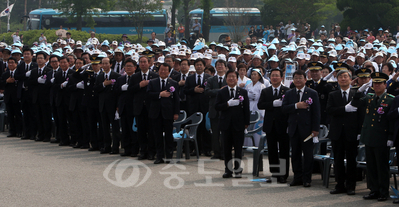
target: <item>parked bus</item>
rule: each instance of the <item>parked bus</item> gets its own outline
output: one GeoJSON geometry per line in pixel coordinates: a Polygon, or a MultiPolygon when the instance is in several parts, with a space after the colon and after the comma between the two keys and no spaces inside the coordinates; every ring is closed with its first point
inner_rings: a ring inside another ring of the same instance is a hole
{"type": "MultiPolygon", "coordinates": [[[[232,32],[241,32],[242,39],[247,36],[250,26],[257,25],[262,25],[260,10],[256,8],[213,8],[210,12],[210,26],[209,41],[223,42],[226,37],[231,35],[232,32]]],[[[201,25],[201,31],[203,28],[203,9],[197,9],[190,11],[190,31],[192,31],[192,27],[196,19],[198,19],[198,21],[201,25]]]]}
{"type": "MultiPolygon", "coordinates": [[[[134,26],[134,22],[128,17],[129,13],[128,11],[111,11],[107,12],[101,12],[92,16],[96,24],[94,28],[86,27],[86,22],[84,18],[82,18],[82,31],[95,31],[96,33],[115,34],[122,34],[135,35],[137,34],[136,29],[134,26]]],[[[76,23],[67,23],[67,16],[61,14],[63,13],[56,9],[48,9],[44,8],[34,10],[29,13],[28,26],[28,30],[45,29],[59,29],[61,24],[65,28],[76,29],[76,23]]],[[[156,32],[159,39],[164,39],[164,31],[167,24],[168,16],[166,10],[162,10],[159,12],[151,12],[153,18],[148,18],[143,25],[143,36],[150,37],[152,32],[156,32]]]]}

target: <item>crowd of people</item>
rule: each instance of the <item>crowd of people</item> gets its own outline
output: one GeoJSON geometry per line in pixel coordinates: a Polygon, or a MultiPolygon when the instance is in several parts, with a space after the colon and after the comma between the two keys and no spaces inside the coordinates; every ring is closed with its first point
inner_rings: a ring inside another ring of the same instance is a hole
{"type": "MultiPolygon", "coordinates": [[[[284,36],[276,35],[259,38],[249,35],[245,42],[234,43],[227,37],[226,42],[205,44],[205,40],[199,39],[190,47],[187,40],[183,38],[176,44],[158,40],[155,33],[147,42],[147,46],[130,43],[124,34],[122,42],[104,40],[100,42],[92,32],[85,44],[80,40],[75,42],[69,33],[67,40],[60,38],[52,44],[43,43],[31,47],[23,45],[17,41],[9,46],[1,42],[1,73],[0,86],[4,93],[10,137],[47,142],[108,154],[117,154],[151,160],[156,164],[171,162],[174,149],[173,121],[178,119],[181,110],[186,111],[188,116],[201,112],[204,117],[197,130],[198,151],[190,145],[192,155],[200,154],[225,161],[225,172],[222,178],[241,177],[242,146],[258,146],[261,133],[248,140],[244,138],[252,113],[259,112],[267,142],[270,171],[279,183],[286,183],[289,175],[290,159],[294,174],[289,186],[311,187],[313,167],[313,148],[318,139],[320,125],[328,126],[333,155],[336,185],[331,194],[347,193],[354,196],[356,184],[356,159],[358,148],[364,145],[367,163],[367,184],[371,191],[364,199],[388,200],[389,190],[390,147],[398,147],[399,115],[399,82],[397,45],[395,41],[386,41],[361,39],[357,41],[345,35],[326,39],[307,38],[300,34],[284,36]],[[286,162],[285,175],[278,175],[280,169],[275,167],[283,158],[286,162]],[[210,130],[206,129],[206,117],[210,118],[210,130]],[[232,152],[234,147],[234,163],[232,152]]],[[[292,33],[296,33],[297,29],[291,28],[292,33]]]]}

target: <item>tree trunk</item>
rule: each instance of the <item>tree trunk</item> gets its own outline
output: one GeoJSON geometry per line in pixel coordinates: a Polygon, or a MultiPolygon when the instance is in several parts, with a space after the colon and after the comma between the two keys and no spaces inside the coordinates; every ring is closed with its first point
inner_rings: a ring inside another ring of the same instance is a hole
{"type": "Polygon", "coordinates": [[[211,4],[211,0],[203,0],[203,16],[202,33],[203,35],[205,40],[208,41],[209,41],[210,23],[210,14],[211,4]]]}
{"type": "Polygon", "coordinates": [[[190,22],[189,16],[188,5],[190,1],[191,0],[184,0],[184,7],[183,5],[184,10],[184,14],[185,30],[185,38],[189,39],[190,35],[190,29],[189,20],[190,22]]]}
{"type": "Polygon", "coordinates": [[[41,6],[41,0],[39,0],[39,4],[38,7],[40,10],[41,6]]]}
{"type": "MultiPolygon", "coordinates": [[[[25,4],[24,8],[25,6],[24,11],[24,16],[28,15],[27,14],[27,0],[25,0],[25,4]]],[[[24,18],[24,26],[23,30],[26,30],[26,18],[24,18]]]]}
{"type": "Polygon", "coordinates": [[[175,1],[174,0],[172,1],[171,14],[171,25],[174,29],[176,32],[175,25],[176,24],[175,21],[176,5],[177,6],[175,1]]]}
{"type": "Polygon", "coordinates": [[[82,14],[78,13],[76,18],[77,18],[76,24],[77,30],[81,31],[82,29],[82,14]]]}

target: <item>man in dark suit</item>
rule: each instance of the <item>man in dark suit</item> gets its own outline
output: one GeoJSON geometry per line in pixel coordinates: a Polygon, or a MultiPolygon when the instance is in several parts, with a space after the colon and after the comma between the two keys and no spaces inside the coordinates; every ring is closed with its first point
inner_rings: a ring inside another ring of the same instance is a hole
{"type": "Polygon", "coordinates": [[[8,70],[2,74],[1,79],[0,85],[4,92],[4,102],[6,105],[8,124],[9,122],[9,133],[6,137],[13,137],[20,136],[22,132],[22,125],[20,124],[22,121],[22,117],[20,105],[20,99],[17,94],[18,89],[19,85],[22,85],[22,81],[15,80],[15,74],[17,66],[17,60],[11,56],[7,61],[8,65],[8,70]]]}
{"type": "Polygon", "coordinates": [[[270,166],[274,165],[275,166],[280,165],[280,167],[270,167],[270,172],[278,174],[279,175],[271,175],[276,178],[279,183],[286,183],[289,173],[289,152],[290,148],[289,143],[289,138],[287,132],[287,115],[282,112],[282,103],[283,95],[290,89],[282,85],[283,73],[280,69],[272,69],[270,75],[271,86],[262,90],[257,106],[265,111],[263,130],[266,134],[267,140],[269,164],[270,166]],[[285,165],[283,169],[279,160],[285,159],[285,165]]]}
{"type": "Polygon", "coordinates": [[[313,169],[313,143],[318,141],[318,134],[320,126],[320,109],[319,98],[316,91],[305,86],[306,80],[306,74],[301,70],[297,70],[293,75],[295,88],[287,91],[283,100],[282,111],[288,114],[288,133],[290,140],[292,151],[292,155],[291,157],[294,175],[294,179],[290,184],[290,186],[302,185],[305,187],[311,187],[311,176],[313,169]],[[303,142],[307,137],[312,137],[314,138],[303,142]],[[302,152],[303,154],[303,161],[302,158],[302,152]]]}
{"type": "Polygon", "coordinates": [[[134,132],[132,128],[133,124],[134,117],[133,112],[133,93],[128,92],[128,86],[130,85],[132,77],[137,67],[137,62],[131,59],[126,59],[124,67],[126,75],[120,76],[117,80],[115,85],[115,89],[118,94],[118,102],[117,107],[119,115],[121,121],[122,135],[121,144],[124,149],[124,153],[121,154],[121,156],[128,156],[137,157],[139,150],[139,146],[137,136],[137,132],[134,132]]]}
{"type": "Polygon", "coordinates": [[[29,83],[30,89],[32,92],[32,104],[34,105],[35,111],[34,109],[37,124],[38,134],[37,140],[39,141],[50,142],[51,136],[52,125],[51,114],[51,109],[49,93],[50,93],[50,84],[46,84],[47,74],[48,72],[52,71],[52,67],[46,67],[46,62],[47,54],[44,52],[37,52],[36,55],[36,59],[38,66],[30,70],[30,75],[27,82],[29,83]]]}
{"type": "Polygon", "coordinates": [[[174,144],[173,143],[173,121],[178,119],[180,109],[179,102],[179,90],[178,83],[173,80],[168,78],[171,69],[170,65],[163,63],[159,68],[159,78],[157,78],[150,80],[147,91],[151,100],[150,104],[149,117],[151,121],[154,126],[154,135],[156,142],[157,153],[157,157],[154,163],[155,164],[165,163],[163,159],[166,155],[166,162],[169,163],[172,158],[174,144]]]}
{"type": "Polygon", "coordinates": [[[155,142],[152,131],[152,124],[148,118],[148,114],[151,100],[148,98],[147,89],[148,84],[151,79],[160,77],[155,73],[149,70],[149,58],[146,56],[141,56],[139,60],[139,66],[141,71],[134,74],[131,79],[131,83],[129,84],[128,91],[134,93],[133,105],[134,111],[134,115],[136,119],[137,128],[138,132],[138,139],[140,147],[140,156],[137,158],[140,160],[146,159],[153,160],[156,152],[155,142]]]}
{"type": "Polygon", "coordinates": [[[121,49],[117,48],[116,48],[114,52],[114,58],[111,64],[111,70],[117,73],[121,74],[125,71],[123,71],[124,59],[123,51],[121,49]]]}
{"type": "Polygon", "coordinates": [[[346,70],[342,70],[337,73],[337,78],[340,89],[330,93],[328,98],[327,111],[331,117],[331,121],[329,133],[329,137],[332,141],[332,145],[334,154],[334,167],[335,177],[337,184],[334,189],[329,193],[333,194],[346,193],[349,195],[354,195],[355,193],[357,164],[356,159],[358,142],[357,138],[361,128],[360,114],[357,110],[357,108],[350,105],[353,95],[356,93],[356,89],[350,89],[350,85],[352,77],[349,71],[346,70]],[[345,158],[346,160],[346,169],[345,166],[345,158]]]}
{"type": "Polygon", "coordinates": [[[57,108],[55,103],[56,95],[56,90],[53,86],[55,78],[55,74],[59,71],[60,71],[59,66],[59,57],[55,55],[51,55],[49,59],[50,59],[50,63],[48,64],[52,69],[47,74],[46,81],[46,85],[50,86],[50,91],[49,95],[51,108],[52,116],[54,118],[55,128],[55,140],[52,140],[51,143],[59,143],[61,138],[60,131],[61,130],[60,123],[58,116],[57,108]]]}
{"type": "Polygon", "coordinates": [[[59,60],[61,70],[57,71],[54,77],[54,82],[53,86],[55,94],[55,106],[57,107],[57,111],[59,120],[60,136],[60,142],[59,146],[73,146],[77,143],[76,131],[74,131],[74,128],[71,128],[70,125],[73,121],[72,115],[69,111],[70,93],[67,89],[67,85],[69,80],[69,76],[74,72],[69,69],[69,65],[68,61],[66,57],[60,57],[59,60]]]}
{"type": "Polygon", "coordinates": [[[15,79],[24,83],[18,85],[18,97],[21,98],[21,107],[23,114],[23,119],[24,139],[29,137],[32,140],[36,140],[37,128],[35,115],[34,108],[32,102],[32,91],[30,88],[28,81],[27,72],[37,67],[37,63],[32,62],[33,54],[33,50],[27,48],[23,50],[24,60],[20,62],[15,72],[15,79]]]}
{"type": "Polygon", "coordinates": [[[179,88],[180,106],[180,110],[184,110],[187,111],[186,102],[186,96],[184,93],[184,88],[186,80],[186,79],[189,75],[188,71],[190,66],[190,63],[188,59],[182,59],[180,63],[180,72],[178,75],[172,76],[171,76],[173,80],[174,80],[179,83],[179,88]]]}
{"type": "Polygon", "coordinates": [[[97,77],[96,82],[94,88],[95,92],[99,94],[99,110],[101,114],[101,119],[103,128],[104,140],[104,146],[102,150],[101,149],[101,154],[109,153],[112,154],[119,154],[119,137],[120,131],[119,120],[115,120],[115,116],[117,105],[117,94],[114,89],[114,85],[116,81],[116,79],[121,76],[117,72],[111,71],[110,65],[109,58],[105,57],[107,58],[102,58],[101,63],[103,71],[97,77]],[[112,138],[111,140],[110,126],[112,123],[112,138]],[[110,148],[112,143],[112,149],[110,148]]]}
{"type": "Polygon", "coordinates": [[[170,77],[172,77],[176,76],[180,74],[180,72],[175,69],[174,68],[175,62],[175,58],[171,55],[166,55],[164,59],[164,62],[169,65],[172,69],[170,73],[170,77]]]}
{"type": "MultiPolygon", "coordinates": [[[[197,139],[199,147],[200,152],[197,153],[201,154],[201,149],[206,156],[211,156],[211,141],[209,132],[205,129],[205,117],[208,112],[209,108],[209,97],[205,93],[205,88],[207,81],[211,76],[208,74],[204,73],[205,66],[206,62],[202,59],[196,59],[194,63],[195,68],[196,72],[194,75],[187,77],[184,88],[184,93],[186,94],[187,102],[187,115],[189,116],[197,112],[201,112],[204,116],[204,118],[198,128],[198,139],[197,139]]],[[[194,151],[191,155],[197,155],[194,151]]]]}
{"type": "MultiPolygon", "coordinates": [[[[388,116],[394,124],[393,138],[393,142],[394,142],[393,146],[395,146],[397,155],[399,154],[399,96],[396,96],[393,101],[391,108],[388,114],[388,116]]],[[[399,202],[399,200],[394,200],[393,203],[398,204],[399,202]]],[[[398,163],[399,157],[397,156],[397,165],[399,165],[399,161],[398,163]]]]}
{"type": "Polygon", "coordinates": [[[227,65],[226,61],[222,60],[217,60],[215,64],[217,72],[218,74],[208,79],[207,84],[205,88],[205,94],[210,98],[209,105],[209,112],[208,116],[210,120],[211,124],[212,134],[212,149],[214,154],[210,159],[221,159],[224,157],[223,146],[223,139],[220,135],[219,122],[219,117],[220,113],[215,109],[216,94],[217,96],[218,91],[227,85],[225,75],[227,71],[227,65]]]}
{"type": "Polygon", "coordinates": [[[235,71],[231,70],[226,73],[226,81],[228,86],[218,91],[216,99],[215,109],[221,112],[219,126],[224,138],[224,155],[225,173],[223,174],[223,178],[231,178],[234,170],[235,178],[241,178],[242,174],[242,169],[240,166],[242,155],[242,147],[244,140],[244,130],[248,127],[250,119],[249,100],[247,91],[236,86],[237,85],[239,74],[235,71]],[[232,152],[232,147],[234,147],[234,167],[233,169],[232,152]]]}

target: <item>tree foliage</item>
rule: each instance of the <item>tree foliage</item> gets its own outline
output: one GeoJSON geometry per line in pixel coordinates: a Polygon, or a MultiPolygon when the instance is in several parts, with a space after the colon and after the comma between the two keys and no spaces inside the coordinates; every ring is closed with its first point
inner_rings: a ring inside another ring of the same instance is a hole
{"type": "Polygon", "coordinates": [[[210,0],[201,0],[201,7],[203,10],[204,11],[203,14],[202,34],[203,34],[205,39],[208,40],[209,40],[210,25],[210,19],[211,21],[210,15],[210,11],[212,8],[212,1],[210,0]]]}
{"type": "Polygon", "coordinates": [[[142,40],[143,30],[143,23],[145,19],[154,18],[147,12],[154,12],[159,11],[162,9],[162,5],[161,0],[150,0],[152,1],[144,0],[119,0],[122,8],[129,12],[129,17],[134,24],[140,41],[142,40]]]}
{"type": "Polygon", "coordinates": [[[377,29],[380,27],[387,28],[389,27],[394,28],[398,25],[397,21],[399,18],[399,0],[370,0],[366,2],[361,0],[337,0],[337,8],[343,12],[344,18],[341,23],[342,27],[351,26],[351,28],[362,29],[368,28],[371,29],[377,29]]]}

